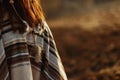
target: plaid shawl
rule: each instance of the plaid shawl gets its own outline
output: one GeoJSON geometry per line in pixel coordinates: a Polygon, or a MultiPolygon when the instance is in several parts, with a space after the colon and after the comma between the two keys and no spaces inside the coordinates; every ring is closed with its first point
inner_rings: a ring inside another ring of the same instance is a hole
{"type": "Polygon", "coordinates": [[[44,25],[44,29],[42,33],[42,34],[37,33],[33,34],[37,36],[37,44],[43,48],[43,52],[44,54],[39,62],[36,62],[35,59],[35,53],[32,51],[33,47],[33,38],[31,34],[29,34],[25,37],[23,37],[23,35],[16,32],[16,33],[13,32],[11,28],[11,24],[9,20],[9,19],[2,21],[3,24],[0,27],[2,27],[0,30],[0,80],[67,80],[66,74],[65,74],[63,66],[57,50],[56,47],[53,37],[49,28],[47,24],[45,22],[44,25]]]}

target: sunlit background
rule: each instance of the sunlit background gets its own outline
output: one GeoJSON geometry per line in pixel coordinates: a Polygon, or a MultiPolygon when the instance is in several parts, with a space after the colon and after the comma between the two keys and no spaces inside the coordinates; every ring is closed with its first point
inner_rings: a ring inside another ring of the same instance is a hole
{"type": "Polygon", "coordinates": [[[55,39],[59,53],[61,57],[63,63],[69,80],[120,80],[120,0],[42,0],[43,9],[45,13],[46,19],[47,22],[51,29],[55,39]]]}

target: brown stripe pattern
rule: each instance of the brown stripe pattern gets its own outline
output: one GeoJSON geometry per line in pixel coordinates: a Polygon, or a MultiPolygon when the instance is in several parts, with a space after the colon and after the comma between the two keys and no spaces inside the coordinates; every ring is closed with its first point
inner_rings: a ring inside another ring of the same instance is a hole
{"type": "Polygon", "coordinates": [[[35,54],[36,54],[34,50],[34,40],[31,32],[30,34],[29,34],[24,37],[22,36],[24,35],[17,33],[19,32],[14,33],[11,28],[11,23],[10,25],[9,19],[2,22],[3,23],[0,30],[0,80],[67,80],[67,78],[62,64],[61,61],[60,57],[57,50],[56,45],[54,41],[54,39],[50,30],[45,21],[44,24],[44,28],[42,34],[36,33],[34,33],[37,39],[37,43],[42,49],[41,58],[39,62],[36,62],[35,59],[35,54]]]}

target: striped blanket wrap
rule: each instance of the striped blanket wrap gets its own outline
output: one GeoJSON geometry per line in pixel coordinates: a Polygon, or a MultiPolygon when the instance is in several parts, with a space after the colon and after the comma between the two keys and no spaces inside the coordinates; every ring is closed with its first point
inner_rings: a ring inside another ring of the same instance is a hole
{"type": "Polygon", "coordinates": [[[35,59],[35,54],[32,50],[34,46],[33,45],[34,40],[32,34],[29,34],[24,37],[23,36],[23,35],[17,32],[14,33],[11,27],[12,27],[10,23],[9,19],[7,19],[3,21],[3,25],[0,26],[1,27],[3,27],[0,30],[0,80],[67,80],[67,78],[60,58],[58,52],[56,48],[56,44],[55,43],[51,32],[46,22],[44,22],[44,29],[42,33],[42,34],[37,33],[33,34],[36,35],[36,41],[39,46],[42,47],[42,53],[44,54],[39,62],[36,62],[35,59]]]}

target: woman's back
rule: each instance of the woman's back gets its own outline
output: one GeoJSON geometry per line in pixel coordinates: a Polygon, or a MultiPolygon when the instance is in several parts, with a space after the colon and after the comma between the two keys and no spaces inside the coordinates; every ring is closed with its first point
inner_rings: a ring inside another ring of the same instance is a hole
{"type": "MultiPolygon", "coordinates": [[[[31,27],[28,25],[28,26],[24,23],[21,20],[17,14],[13,12],[10,13],[7,8],[3,6],[0,10],[2,14],[0,16],[1,16],[0,19],[0,79],[3,80],[67,80],[66,75],[63,68],[60,58],[58,54],[54,40],[50,30],[45,21],[42,22],[42,26],[41,24],[36,25],[36,27],[31,27]],[[28,28],[29,28],[29,30],[25,30],[28,28]]],[[[30,23],[26,21],[27,23],[28,24],[30,23]]],[[[24,20],[23,17],[22,19],[24,20]]]]}

